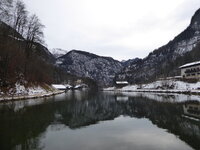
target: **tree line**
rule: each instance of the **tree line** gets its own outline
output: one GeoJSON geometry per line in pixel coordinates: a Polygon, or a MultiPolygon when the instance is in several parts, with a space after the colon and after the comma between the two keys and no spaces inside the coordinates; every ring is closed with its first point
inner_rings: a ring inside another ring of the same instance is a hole
{"type": "Polygon", "coordinates": [[[42,59],[38,57],[37,53],[38,49],[38,44],[44,44],[44,35],[43,31],[44,27],[37,15],[31,14],[27,11],[26,6],[22,0],[0,0],[0,87],[7,87],[12,85],[16,83],[17,81],[22,82],[28,81],[33,82],[43,82],[50,83],[52,80],[52,66],[46,62],[42,59]]]}
{"type": "MultiPolygon", "coordinates": [[[[22,0],[0,0],[0,90],[7,91],[11,88],[14,87],[16,82],[29,86],[28,84],[36,83],[46,83],[51,84],[52,82],[59,83],[70,80],[74,82],[79,78],[67,73],[54,65],[55,58],[48,53],[48,49],[44,45],[44,35],[43,31],[44,27],[37,15],[31,14],[28,12],[24,3],[22,0]],[[49,56],[52,59],[48,59],[49,56]]],[[[82,78],[83,81],[91,87],[97,88],[96,83],[92,80],[87,78],[82,78]]]]}
{"type": "MultiPolygon", "coordinates": [[[[41,22],[37,15],[35,14],[30,15],[26,8],[26,7],[23,1],[19,0],[1,0],[0,3],[0,20],[5,23],[11,26],[12,28],[23,36],[23,38],[30,42],[37,42],[42,43],[44,42],[43,39],[44,36],[43,31],[44,26],[41,22]]],[[[12,36],[15,38],[17,38],[17,36],[14,32],[12,36]]]]}

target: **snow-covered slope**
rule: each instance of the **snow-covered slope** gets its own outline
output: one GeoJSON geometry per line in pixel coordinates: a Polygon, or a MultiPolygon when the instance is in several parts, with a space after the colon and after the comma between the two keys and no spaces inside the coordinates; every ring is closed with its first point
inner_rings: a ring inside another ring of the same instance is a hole
{"type": "Polygon", "coordinates": [[[193,83],[183,82],[185,81],[172,80],[168,79],[170,80],[160,80],[150,83],[146,84],[142,84],[136,85],[138,84],[130,85],[126,86],[122,88],[118,88],[112,87],[106,88],[103,90],[108,91],[116,91],[114,90],[121,91],[150,91],[155,92],[153,91],[162,92],[175,92],[173,93],[180,92],[191,92],[189,91],[200,93],[200,82],[193,83]]]}
{"type": "Polygon", "coordinates": [[[74,50],[72,50],[65,55],[61,57],[58,58],[56,62],[57,66],[61,67],[63,69],[69,73],[74,74],[81,77],[88,77],[97,81],[99,85],[108,85],[112,84],[116,73],[120,72],[121,68],[122,70],[122,65],[120,62],[109,57],[103,57],[90,53],[82,51],[74,50]]]}
{"type": "MultiPolygon", "coordinates": [[[[35,95],[44,94],[48,92],[45,88],[40,85],[33,85],[29,87],[25,86],[24,84],[16,83],[14,87],[10,88],[8,92],[6,93],[4,93],[0,88],[0,97],[3,96],[11,97],[12,96],[28,96],[35,95]]],[[[45,84],[46,87],[50,88],[51,87],[45,84]]]]}
{"type": "Polygon", "coordinates": [[[58,48],[53,48],[55,49],[51,49],[49,50],[54,57],[57,58],[58,58],[66,54],[67,52],[67,50],[65,50],[58,48]]]}
{"type": "MultiPolygon", "coordinates": [[[[193,59],[198,59],[193,53],[191,56],[187,54],[190,53],[200,44],[200,9],[196,11],[196,12],[192,18],[190,25],[181,33],[177,36],[171,41],[167,44],[157,49],[150,53],[147,57],[140,61],[137,61],[128,66],[123,69],[123,71],[116,76],[116,79],[127,80],[131,83],[142,83],[146,81],[151,81],[156,79],[156,78],[168,76],[173,75],[178,75],[178,69],[179,65],[183,65],[184,63],[188,63],[188,61],[197,61],[193,59]],[[188,57],[184,56],[188,55],[188,57]]],[[[198,50],[200,54],[200,45],[199,48],[196,52],[198,55],[198,51],[197,53],[198,50]]]]}

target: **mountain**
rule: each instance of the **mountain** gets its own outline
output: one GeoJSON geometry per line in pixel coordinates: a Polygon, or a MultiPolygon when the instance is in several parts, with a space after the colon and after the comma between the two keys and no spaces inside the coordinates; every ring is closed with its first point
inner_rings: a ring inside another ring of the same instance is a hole
{"type": "Polygon", "coordinates": [[[34,43],[34,50],[32,50],[36,53],[37,57],[39,57],[43,60],[47,62],[47,63],[54,64],[56,60],[54,56],[55,55],[51,55],[53,54],[49,52],[48,48],[43,45],[39,43],[34,43]]]}
{"type": "MultiPolygon", "coordinates": [[[[29,14],[22,2],[17,3],[10,1],[8,4],[6,0],[5,3],[2,3],[0,14],[0,77],[0,95],[14,93],[17,85],[21,85],[27,88],[29,87],[42,85],[55,83],[59,84],[68,82],[73,85],[76,85],[77,81],[87,84],[90,88],[94,89],[98,88],[96,83],[94,80],[87,78],[82,78],[75,76],[77,75],[70,74],[55,66],[56,58],[49,52],[48,48],[44,45],[44,41],[43,26],[39,18],[35,15],[27,15],[29,14]],[[11,9],[16,7],[16,10],[11,9]],[[15,14],[12,13],[19,12],[15,14]]],[[[61,53],[61,50],[58,52],[61,53]]]]}
{"type": "Polygon", "coordinates": [[[122,61],[121,62],[124,67],[128,67],[132,65],[133,64],[137,63],[139,61],[143,59],[137,58],[133,58],[135,59],[131,59],[122,61]]]}
{"type": "Polygon", "coordinates": [[[186,29],[167,44],[157,49],[152,52],[145,58],[141,60],[139,60],[132,64],[123,68],[123,69],[120,73],[116,75],[116,79],[121,80],[127,80],[131,83],[139,83],[148,82],[156,79],[160,77],[164,77],[168,76],[179,75],[180,73],[178,69],[179,65],[199,59],[198,57],[194,55],[194,53],[196,54],[200,53],[200,49],[199,48],[198,43],[200,43],[200,9],[195,12],[195,13],[191,20],[190,24],[186,29]],[[193,53],[192,57],[188,57],[192,54],[193,53]]]}
{"type": "Polygon", "coordinates": [[[58,58],[66,54],[67,52],[67,51],[59,48],[56,48],[48,50],[50,51],[52,55],[54,55],[55,58],[58,58]]]}
{"type": "Polygon", "coordinates": [[[112,59],[114,58],[108,57],[104,57],[100,56],[90,53],[82,51],[76,50],[72,50],[65,55],[61,57],[58,58],[56,62],[57,66],[61,67],[61,68],[69,73],[74,74],[81,77],[88,77],[97,81],[100,86],[105,86],[113,84],[113,80],[115,76],[116,73],[120,72],[123,66],[122,65],[119,61],[112,59]]]}

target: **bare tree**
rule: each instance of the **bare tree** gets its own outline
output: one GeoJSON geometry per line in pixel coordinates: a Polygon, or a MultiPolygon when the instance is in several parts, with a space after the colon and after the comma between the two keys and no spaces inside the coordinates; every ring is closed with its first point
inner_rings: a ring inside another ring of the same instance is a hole
{"type": "MultiPolygon", "coordinates": [[[[27,29],[26,39],[29,43],[33,44],[34,42],[41,43],[41,45],[44,41],[43,40],[44,36],[43,31],[44,26],[40,21],[38,17],[35,14],[33,15],[29,18],[27,29]]],[[[29,48],[31,48],[30,46],[29,48]]]]}
{"type": "Polygon", "coordinates": [[[28,69],[31,61],[30,60],[32,55],[34,58],[33,49],[34,47],[32,46],[36,43],[41,43],[42,45],[43,41],[43,36],[44,38],[43,31],[44,25],[42,25],[38,17],[35,14],[31,16],[30,17],[28,20],[27,26],[26,41],[26,51],[25,49],[26,55],[26,62],[24,68],[24,73],[25,77],[26,77],[28,73],[28,69]]]}
{"type": "Polygon", "coordinates": [[[0,21],[2,21],[6,23],[10,24],[12,13],[11,15],[11,10],[13,6],[13,0],[0,0],[0,21]]]}
{"type": "Polygon", "coordinates": [[[12,25],[15,30],[22,35],[24,35],[24,32],[27,24],[28,12],[27,12],[25,4],[20,0],[17,0],[15,3],[13,13],[13,25],[12,25]]]}

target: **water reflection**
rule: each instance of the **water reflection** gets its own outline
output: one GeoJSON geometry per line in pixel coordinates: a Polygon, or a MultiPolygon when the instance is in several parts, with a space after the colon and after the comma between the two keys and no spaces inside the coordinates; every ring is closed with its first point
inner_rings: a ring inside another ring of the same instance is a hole
{"type": "Polygon", "coordinates": [[[183,105],[184,115],[188,115],[187,116],[196,118],[200,119],[200,103],[198,102],[188,102],[183,105]]]}
{"type": "Polygon", "coordinates": [[[83,92],[79,91],[75,91],[49,98],[36,100],[19,101],[0,104],[0,149],[4,150],[15,149],[23,149],[27,150],[32,149],[53,149],[53,146],[60,144],[60,149],[66,149],[66,145],[70,149],[136,149],[167,149],[178,149],[200,149],[200,122],[183,117],[185,115],[196,117],[199,117],[199,102],[191,103],[184,101],[195,100],[196,96],[191,98],[185,95],[157,94],[127,93],[114,93],[110,92],[104,93],[95,93],[88,91],[83,92]],[[104,122],[107,120],[112,120],[114,121],[104,122]],[[75,140],[77,143],[72,144],[75,140]],[[162,139],[167,141],[159,141],[162,139]],[[169,140],[173,138],[173,142],[169,140]],[[172,142],[171,146],[168,142],[172,142]],[[185,141],[182,143],[179,141],[185,141]],[[96,148],[93,147],[95,144],[96,148]]]}

